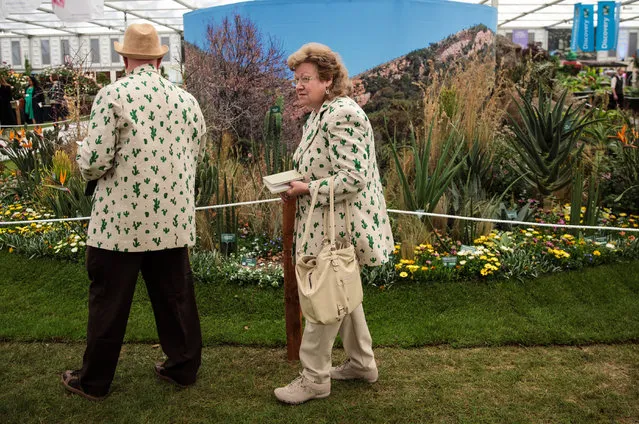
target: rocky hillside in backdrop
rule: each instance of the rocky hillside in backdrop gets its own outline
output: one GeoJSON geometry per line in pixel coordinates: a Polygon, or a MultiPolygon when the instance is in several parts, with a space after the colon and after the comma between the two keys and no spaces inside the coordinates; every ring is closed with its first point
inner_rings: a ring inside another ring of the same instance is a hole
{"type": "Polygon", "coordinates": [[[425,48],[416,50],[359,74],[353,77],[354,91],[354,97],[367,113],[376,126],[384,125],[384,117],[396,123],[403,121],[397,115],[401,113],[411,115],[411,110],[419,115],[419,101],[422,95],[420,88],[413,83],[418,82],[428,83],[430,74],[434,70],[446,69],[455,63],[473,58],[479,55],[494,58],[495,51],[494,44],[494,33],[484,25],[479,25],[463,30],[425,48]]]}

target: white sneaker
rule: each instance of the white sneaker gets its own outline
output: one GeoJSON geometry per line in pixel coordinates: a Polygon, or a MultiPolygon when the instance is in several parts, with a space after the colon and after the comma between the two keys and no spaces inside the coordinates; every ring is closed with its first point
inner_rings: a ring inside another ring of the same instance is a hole
{"type": "Polygon", "coordinates": [[[357,379],[364,380],[370,383],[375,383],[378,379],[378,371],[377,367],[370,369],[361,369],[355,368],[350,359],[350,358],[337,367],[332,367],[330,370],[330,378],[336,380],[350,380],[357,379]]]}
{"type": "Polygon", "coordinates": [[[301,375],[286,386],[274,389],[274,393],[279,401],[289,404],[300,404],[313,399],[327,398],[330,394],[330,382],[326,383],[314,383],[301,375]]]}

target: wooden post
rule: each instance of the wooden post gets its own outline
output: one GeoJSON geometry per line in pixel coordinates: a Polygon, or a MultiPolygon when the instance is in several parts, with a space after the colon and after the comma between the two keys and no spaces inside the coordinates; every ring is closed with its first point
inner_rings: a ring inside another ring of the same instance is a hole
{"type": "Polygon", "coordinates": [[[287,357],[289,361],[299,360],[299,351],[301,343],[302,333],[302,323],[297,284],[293,261],[292,251],[296,209],[296,198],[283,202],[283,260],[284,282],[285,308],[286,329],[287,343],[287,357]]]}

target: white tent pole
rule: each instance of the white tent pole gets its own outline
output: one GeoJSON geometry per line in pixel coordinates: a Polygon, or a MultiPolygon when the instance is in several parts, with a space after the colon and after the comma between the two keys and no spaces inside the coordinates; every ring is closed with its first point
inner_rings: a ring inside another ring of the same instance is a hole
{"type": "Polygon", "coordinates": [[[172,26],[168,24],[165,24],[154,19],[150,17],[137,13],[121,8],[105,2],[103,6],[122,12],[126,12],[138,18],[146,20],[155,24],[163,26],[172,30],[178,33],[184,32],[180,29],[172,26]]]}
{"type": "Polygon", "coordinates": [[[172,0],[176,3],[191,10],[196,10],[197,8],[189,4],[182,0],[172,0]]]}
{"type": "MultiPolygon", "coordinates": [[[[111,30],[115,30],[120,32],[124,32],[122,29],[115,27],[110,26],[93,21],[88,21],[88,23],[98,26],[106,28],[111,30]]],[[[48,10],[41,7],[40,7],[36,10],[50,14],[54,14],[53,10],[48,10]]],[[[80,36],[80,35],[84,35],[84,34],[77,32],[73,32],[73,34],[80,36]]]]}

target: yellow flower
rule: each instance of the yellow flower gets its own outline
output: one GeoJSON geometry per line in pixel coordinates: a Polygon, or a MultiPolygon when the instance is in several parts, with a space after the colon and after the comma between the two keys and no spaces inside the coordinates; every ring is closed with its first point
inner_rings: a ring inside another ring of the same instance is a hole
{"type": "Polygon", "coordinates": [[[412,273],[419,269],[421,267],[418,265],[409,265],[408,264],[407,269],[412,273]]]}
{"type": "Polygon", "coordinates": [[[405,278],[409,275],[408,274],[407,272],[401,272],[400,275],[400,277],[405,278]]]}
{"type": "Polygon", "coordinates": [[[9,249],[9,253],[13,253],[14,250],[13,247],[10,247],[9,249]]]}
{"type": "Polygon", "coordinates": [[[396,270],[398,270],[402,269],[403,265],[400,263],[401,264],[396,264],[395,267],[396,270]]]}
{"type": "Polygon", "coordinates": [[[598,250],[594,250],[596,251],[593,251],[593,255],[598,256],[602,255],[601,254],[598,250]]]}

